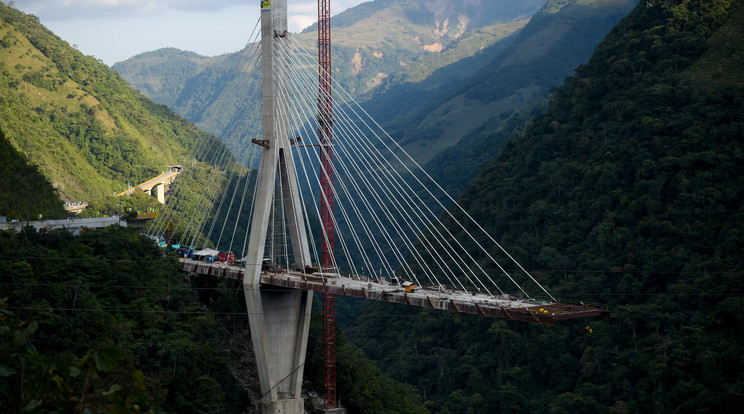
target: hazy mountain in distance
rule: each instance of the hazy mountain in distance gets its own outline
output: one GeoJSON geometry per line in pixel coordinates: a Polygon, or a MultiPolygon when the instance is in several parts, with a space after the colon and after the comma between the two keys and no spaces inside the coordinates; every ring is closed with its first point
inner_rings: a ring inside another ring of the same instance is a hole
{"type": "Polygon", "coordinates": [[[115,64],[113,68],[136,89],[155,101],[173,108],[180,93],[185,83],[207,67],[218,64],[224,60],[227,55],[212,57],[205,57],[192,52],[171,48],[166,48],[138,55],[136,60],[132,59],[115,64]]]}
{"type": "MultiPolygon", "coordinates": [[[[399,81],[422,79],[439,67],[477,53],[513,33],[525,24],[531,16],[539,10],[545,0],[510,1],[456,0],[419,1],[401,0],[379,0],[364,3],[332,17],[333,66],[335,79],[356,96],[376,87],[382,79],[393,77],[399,81]]],[[[177,108],[171,104],[177,100],[185,86],[184,81],[205,69],[215,68],[225,64],[229,66],[235,62],[225,62],[225,55],[209,58],[171,48],[141,54],[112,66],[134,86],[159,102],[177,108]]],[[[316,33],[315,25],[294,36],[309,50],[315,49],[316,33]]],[[[214,89],[216,85],[203,85],[208,89],[214,89]]]]}
{"type": "MultiPolygon", "coordinates": [[[[469,66],[453,74],[442,84],[450,87],[455,78],[465,79],[492,60],[506,39],[525,25],[531,16],[539,10],[545,0],[509,1],[448,0],[426,1],[387,1],[380,0],[360,5],[333,17],[333,57],[334,79],[354,96],[363,99],[384,84],[386,88],[406,82],[421,82],[438,69],[466,58],[470,59],[469,66]]],[[[250,57],[252,44],[242,51],[213,58],[201,57],[175,49],[165,49],[139,55],[113,66],[128,82],[153,99],[169,106],[183,116],[227,142],[251,129],[241,111],[255,111],[251,96],[238,92],[248,89],[245,85],[257,81],[249,77],[246,62],[250,57]]],[[[292,36],[311,54],[316,53],[316,33],[310,30],[292,36]]]]}
{"type": "MultiPolygon", "coordinates": [[[[589,57],[594,47],[619,19],[631,9],[636,0],[557,0],[530,2],[436,1],[379,0],[362,4],[333,17],[333,62],[335,79],[356,96],[381,124],[421,164],[432,163],[427,168],[446,187],[457,192],[498,149],[501,141],[517,132],[543,107],[549,88],[558,84],[589,57]]],[[[140,55],[112,66],[140,90],[228,142],[251,128],[236,113],[250,110],[249,98],[234,93],[240,83],[253,82],[241,69],[248,56],[248,50],[215,58],[203,58],[172,48],[140,55]]],[[[309,50],[313,51],[316,34],[311,27],[295,37],[309,50]]]]}

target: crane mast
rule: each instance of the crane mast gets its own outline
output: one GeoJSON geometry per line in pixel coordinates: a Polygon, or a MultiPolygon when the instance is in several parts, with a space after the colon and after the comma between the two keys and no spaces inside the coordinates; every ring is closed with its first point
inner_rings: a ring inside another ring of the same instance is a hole
{"type": "MultiPolygon", "coordinates": [[[[320,165],[321,201],[320,212],[323,229],[323,235],[321,243],[321,271],[335,271],[333,255],[334,239],[333,204],[334,200],[333,181],[333,165],[332,126],[333,122],[332,101],[330,0],[318,0],[318,50],[319,72],[318,116],[319,134],[321,138],[320,155],[320,165]]],[[[324,392],[325,408],[335,408],[337,404],[336,384],[335,321],[335,299],[333,294],[326,291],[323,294],[323,326],[325,347],[324,352],[324,392]]]]}

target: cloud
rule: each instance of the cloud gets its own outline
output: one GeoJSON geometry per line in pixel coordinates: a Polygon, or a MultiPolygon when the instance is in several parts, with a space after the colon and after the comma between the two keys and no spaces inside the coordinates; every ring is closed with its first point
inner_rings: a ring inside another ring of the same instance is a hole
{"type": "MultiPolygon", "coordinates": [[[[15,0],[16,7],[29,13],[34,14],[47,20],[64,20],[97,17],[102,18],[140,17],[145,16],[161,15],[171,12],[200,12],[215,13],[234,6],[245,6],[254,3],[258,9],[258,0],[15,0]]],[[[314,22],[317,18],[317,1],[303,0],[298,1],[288,0],[288,9],[291,16],[295,16],[297,21],[305,22],[312,17],[314,22]]],[[[337,13],[363,2],[363,0],[331,0],[332,14],[337,13]]]]}
{"type": "MultiPolygon", "coordinates": [[[[83,53],[93,55],[111,64],[142,52],[164,47],[175,47],[209,56],[240,50],[244,46],[260,13],[259,0],[15,0],[15,7],[24,12],[36,15],[42,23],[71,44],[76,44],[83,53]]],[[[288,0],[288,22],[290,32],[298,32],[317,21],[317,0],[288,0]]],[[[331,0],[332,14],[336,14],[348,8],[363,2],[363,0],[331,0]]]]}
{"type": "Polygon", "coordinates": [[[317,15],[312,16],[310,15],[289,15],[288,20],[289,31],[293,33],[298,33],[313,24],[317,19],[317,15]]]}
{"type": "Polygon", "coordinates": [[[336,14],[342,11],[355,6],[362,3],[371,2],[371,0],[331,0],[331,4],[332,14],[336,14]]]}
{"type": "MultiPolygon", "coordinates": [[[[298,1],[288,0],[288,21],[290,32],[299,32],[317,21],[318,13],[318,5],[317,0],[306,0],[298,1]]],[[[364,0],[331,0],[331,14],[335,15],[349,8],[365,2],[364,0]]]]}
{"type": "Polygon", "coordinates": [[[114,18],[152,16],[162,15],[171,12],[206,12],[213,13],[235,6],[243,6],[248,4],[248,0],[124,0],[16,0],[16,7],[29,13],[34,14],[45,19],[54,21],[87,18],[114,18]]]}
{"type": "Polygon", "coordinates": [[[290,32],[299,32],[303,29],[313,24],[317,19],[317,1],[310,1],[306,0],[304,1],[290,1],[288,4],[288,23],[290,32]]]}

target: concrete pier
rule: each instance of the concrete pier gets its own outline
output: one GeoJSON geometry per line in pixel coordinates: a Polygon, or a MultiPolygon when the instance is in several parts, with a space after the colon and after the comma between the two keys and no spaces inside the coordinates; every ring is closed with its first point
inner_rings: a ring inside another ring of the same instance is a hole
{"type": "Polygon", "coordinates": [[[247,287],[245,291],[251,332],[259,375],[259,382],[263,398],[260,402],[261,413],[271,413],[300,414],[304,413],[304,401],[301,396],[302,380],[312,301],[312,292],[298,290],[269,288],[264,290],[247,287]]]}
{"type": "Polygon", "coordinates": [[[278,106],[286,106],[288,101],[286,88],[278,88],[274,78],[286,79],[288,59],[281,47],[275,47],[274,43],[284,41],[287,26],[286,0],[261,1],[263,140],[258,144],[263,147],[256,187],[256,194],[246,259],[245,275],[243,283],[262,396],[259,406],[263,414],[304,414],[304,402],[301,391],[313,293],[307,290],[272,286],[261,283],[262,262],[265,254],[268,223],[275,197],[281,197],[290,235],[294,264],[298,268],[303,269],[311,264],[304,219],[295,174],[295,167],[291,153],[290,138],[285,130],[276,125],[277,113],[287,113],[278,106]],[[282,184],[279,195],[276,190],[277,176],[282,184]]]}

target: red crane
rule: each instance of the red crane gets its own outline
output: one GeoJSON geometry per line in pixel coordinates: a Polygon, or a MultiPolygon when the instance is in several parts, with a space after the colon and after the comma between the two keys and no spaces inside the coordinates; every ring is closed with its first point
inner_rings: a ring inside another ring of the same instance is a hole
{"type": "MultiPolygon", "coordinates": [[[[321,257],[321,271],[327,271],[334,268],[333,260],[334,238],[333,205],[334,198],[333,185],[333,162],[332,131],[333,117],[332,108],[331,41],[330,0],[318,0],[318,45],[319,79],[318,114],[319,133],[321,138],[320,155],[320,161],[321,204],[320,213],[324,234],[322,238],[321,257]]],[[[336,398],[335,307],[335,300],[334,295],[324,291],[323,296],[323,325],[325,346],[324,351],[324,390],[325,408],[333,408],[337,406],[336,398]]]]}

